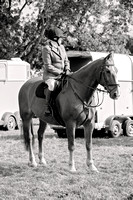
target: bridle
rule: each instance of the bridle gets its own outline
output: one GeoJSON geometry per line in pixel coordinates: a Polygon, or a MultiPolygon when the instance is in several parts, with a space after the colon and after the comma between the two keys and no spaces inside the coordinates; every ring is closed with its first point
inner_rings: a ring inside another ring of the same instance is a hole
{"type": "MultiPolygon", "coordinates": [[[[113,66],[115,71],[116,72],[117,72],[117,68],[113,65],[115,64],[109,64],[107,65],[108,64],[104,65],[101,67],[100,76],[100,80],[103,78],[101,77],[103,77],[105,84],[104,88],[107,90],[104,92],[110,93],[115,89],[113,88],[114,89],[109,89],[109,87],[114,86],[118,86],[120,85],[116,83],[114,84],[108,84],[108,81],[106,76],[105,75],[104,70],[105,72],[105,67],[108,66],[106,67],[113,66]]],[[[100,83],[100,81],[98,82],[100,83]]]]}
{"type": "Polygon", "coordinates": [[[109,67],[110,66],[114,66],[114,69],[117,70],[113,64],[107,64],[109,65],[105,64],[107,65],[102,65],[100,73],[99,84],[100,82],[100,81],[102,78],[103,76],[104,80],[104,81],[106,85],[104,86],[105,90],[97,88],[94,88],[85,84],[80,80],[71,76],[68,77],[71,79],[72,79],[78,83],[82,84],[82,86],[89,88],[93,90],[96,90],[97,92],[98,101],[96,105],[91,105],[91,102],[87,104],[88,103],[85,103],[77,92],[74,88],[70,80],[69,82],[73,92],[75,95],[76,96],[78,97],[83,104],[83,106],[88,108],[90,107],[94,107],[92,108],[98,107],[103,103],[104,97],[104,93],[110,93],[115,89],[111,89],[110,91],[109,87],[112,86],[119,86],[119,84],[108,84],[108,82],[104,72],[105,68],[105,66],[109,67]],[[103,92],[103,97],[100,103],[99,100],[98,92],[103,92]]]}

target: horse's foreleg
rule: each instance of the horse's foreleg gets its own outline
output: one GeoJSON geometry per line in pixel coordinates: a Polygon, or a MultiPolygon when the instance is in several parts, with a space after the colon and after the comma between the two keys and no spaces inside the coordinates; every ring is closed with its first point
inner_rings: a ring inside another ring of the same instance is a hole
{"type": "Polygon", "coordinates": [[[44,158],[43,147],[43,139],[44,131],[46,130],[47,124],[48,123],[46,123],[41,120],[40,121],[38,132],[38,138],[39,148],[39,152],[38,156],[40,161],[38,162],[41,164],[46,165],[46,162],[44,158]]]}
{"type": "Polygon", "coordinates": [[[98,171],[94,164],[92,156],[92,135],[94,128],[94,122],[86,122],[86,124],[84,126],[85,137],[86,143],[87,156],[87,160],[86,161],[87,165],[91,171],[95,171],[98,172],[98,171]]]}
{"type": "Polygon", "coordinates": [[[66,127],[66,131],[68,139],[68,143],[69,157],[69,164],[70,170],[71,172],[75,172],[76,171],[74,157],[74,146],[75,132],[75,126],[72,124],[67,124],[66,127]]]}

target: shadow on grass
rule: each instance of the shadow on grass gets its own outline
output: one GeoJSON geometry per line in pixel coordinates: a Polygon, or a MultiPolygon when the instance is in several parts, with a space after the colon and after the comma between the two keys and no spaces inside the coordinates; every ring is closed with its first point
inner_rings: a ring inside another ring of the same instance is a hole
{"type": "MultiPolygon", "coordinates": [[[[94,130],[93,133],[93,138],[98,138],[96,137],[101,138],[109,138],[109,137],[105,132],[104,130],[99,130],[101,131],[94,130]]],[[[84,138],[84,129],[82,128],[78,128],[80,129],[76,129],[75,136],[75,138],[84,138]]],[[[64,129],[60,129],[56,130],[56,131],[59,138],[67,138],[66,130],[64,129]]]]}
{"type": "Polygon", "coordinates": [[[11,134],[10,136],[10,132],[8,136],[7,133],[5,136],[4,134],[0,136],[0,140],[22,140],[23,138],[23,136],[21,135],[11,134]]]}
{"type": "MultiPolygon", "coordinates": [[[[117,138],[111,138],[103,131],[94,131],[93,134],[93,144],[99,146],[115,146],[113,145],[120,146],[125,146],[132,147],[133,141],[133,137],[128,137],[123,135],[117,138]]],[[[0,140],[23,140],[23,134],[22,136],[18,130],[14,130],[16,131],[4,131],[0,132],[0,140]]],[[[49,130],[44,133],[44,140],[47,139],[67,139],[66,133],[64,131],[63,136],[61,132],[61,135],[63,137],[59,137],[59,134],[58,134],[52,130],[53,131],[49,130]]],[[[78,139],[78,142],[82,142],[82,139],[84,139],[84,133],[83,129],[78,130],[77,128],[76,132],[76,136],[75,134],[76,139],[78,139]]],[[[37,139],[38,138],[37,133],[37,131],[35,131],[35,139],[37,139]]]]}
{"type": "Polygon", "coordinates": [[[16,165],[10,164],[9,163],[5,165],[6,164],[0,163],[0,176],[5,177],[9,176],[13,176],[13,175],[22,173],[24,170],[22,167],[16,165]]]}
{"type": "MultiPolygon", "coordinates": [[[[22,135],[19,133],[16,134],[14,130],[14,133],[13,133],[9,131],[4,132],[4,130],[0,135],[0,140],[23,140],[23,135],[22,135]]],[[[55,133],[45,133],[44,136],[44,138],[53,139],[54,138],[58,138],[57,134],[55,133]]],[[[34,134],[34,135],[35,140],[36,139],[38,138],[37,133],[34,134]]]]}

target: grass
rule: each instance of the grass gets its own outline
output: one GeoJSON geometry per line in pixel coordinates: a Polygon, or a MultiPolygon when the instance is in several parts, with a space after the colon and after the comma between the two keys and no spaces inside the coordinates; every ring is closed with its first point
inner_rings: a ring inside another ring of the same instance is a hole
{"type": "MultiPolygon", "coordinates": [[[[56,199],[65,200],[133,200],[133,152],[132,148],[133,142],[133,138],[126,137],[112,138],[93,138],[93,154],[94,162],[100,173],[91,173],[89,172],[85,163],[86,157],[86,152],[83,138],[76,138],[75,143],[75,159],[77,171],[75,174],[71,174],[68,169],[68,160],[67,139],[59,139],[54,132],[47,131],[44,141],[44,152],[47,163],[47,167],[40,166],[39,164],[37,168],[32,168],[28,167],[28,153],[24,150],[23,140],[21,139],[19,131],[9,132],[0,131],[0,200],[58,200],[56,199]]],[[[37,161],[38,163],[38,158],[37,156],[38,150],[37,137],[34,150],[37,161]]]]}

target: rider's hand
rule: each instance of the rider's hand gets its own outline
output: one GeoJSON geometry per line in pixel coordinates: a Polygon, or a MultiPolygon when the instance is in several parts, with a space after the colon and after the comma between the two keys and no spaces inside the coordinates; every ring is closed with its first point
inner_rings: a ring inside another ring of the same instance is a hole
{"type": "Polygon", "coordinates": [[[68,75],[71,73],[70,70],[66,70],[65,74],[68,75]]]}

